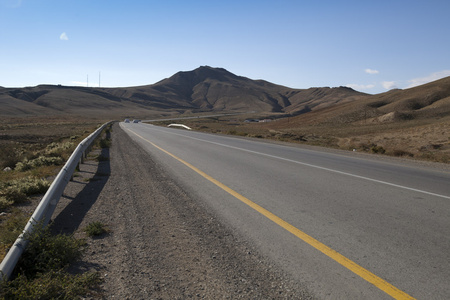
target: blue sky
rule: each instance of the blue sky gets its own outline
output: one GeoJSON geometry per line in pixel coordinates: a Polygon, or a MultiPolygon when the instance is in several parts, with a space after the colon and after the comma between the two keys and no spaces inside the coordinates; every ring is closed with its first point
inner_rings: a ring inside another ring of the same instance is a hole
{"type": "Polygon", "coordinates": [[[130,1],[78,0],[0,0],[0,86],[9,87],[34,86],[40,84],[84,85],[98,86],[101,72],[101,86],[108,87],[134,86],[152,84],[179,71],[189,71],[203,65],[224,68],[235,74],[253,79],[261,79],[294,88],[349,86],[359,91],[375,94],[394,88],[408,88],[450,75],[450,0],[392,1],[349,1],[229,0],[225,1],[173,0],[156,1],[148,0],[130,1]]]}

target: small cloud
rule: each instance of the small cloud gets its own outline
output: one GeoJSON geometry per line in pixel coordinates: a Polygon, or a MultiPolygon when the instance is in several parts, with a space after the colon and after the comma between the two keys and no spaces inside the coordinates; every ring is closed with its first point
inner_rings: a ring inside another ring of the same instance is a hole
{"type": "Polygon", "coordinates": [[[376,86],[373,84],[364,85],[358,84],[347,84],[346,87],[349,87],[355,90],[365,90],[374,88],[376,86]]]}
{"type": "Polygon", "coordinates": [[[370,74],[379,74],[379,71],[377,70],[372,69],[368,68],[366,70],[365,68],[365,73],[370,74]]]}
{"type": "Polygon", "coordinates": [[[410,88],[428,83],[445,77],[450,76],[450,70],[444,70],[442,71],[433,73],[428,76],[425,77],[412,79],[408,81],[410,85],[405,88],[410,88]]]}
{"type": "Polygon", "coordinates": [[[3,0],[1,1],[0,2],[1,6],[4,6],[8,8],[17,8],[21,6],[22,4],[22,0],[3,0]]]}
{"type": "Polygon", "coordinates": [[[65,41],[69,40],[69,39],[66,33],[64,31],[60,36],[60,40],[64,40],[65,41]]]}
{"type": "Polygon", "coordinates": [[[395,83],[395,81],[384,81],[381,83],[383,87],[387,90],[398,88],[397,87],[395,83]]]}

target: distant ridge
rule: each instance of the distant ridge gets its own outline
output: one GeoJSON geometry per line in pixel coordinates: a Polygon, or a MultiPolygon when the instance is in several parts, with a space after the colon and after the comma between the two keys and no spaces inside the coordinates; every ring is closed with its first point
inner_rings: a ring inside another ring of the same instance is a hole
{"type": "Polygon", "coordinates": [[[429,120],[433,122],[439,119],[450,118],[450,76],[442,79],[419,86],[403,90],[399,89],[392,90],[387,92],[362,98],[357,101],[352,101],[338,105],[329,106],[323,109],[318,109],[310,114],[304,114],[291,120],[292,125],[296,123],[303,124],[342,124],[344,123],[357,125],[362,124],[375,124],[397,122],[416,120],[429,120]]]}
{"type": "Polygon", "coordinates": [[[142,116],[153,114],[166,114],[176,112],[246,112],[253,111],[261,113],[286,114],[291,116],[321,111],[323,115],[315,114],[317,120],[335,118],[344,115],[358,115],[353,111],[365,110],[366,119],[368,110],[373,118],[396,111],[400,114],[413,113],[415,117],[425,114],[428,108],[436,108],[444,114],[448,112],[448,98],[450,94],[450,77],[422,86],[406,90],[394,90],[386,93],[375,95],[364,94],[347,87],[338,87],[334,88],[324,87],[304,89],[294,89],[278,85],[262,80],[254,80],[234,74],[222,68],[203,66],[194,70],[179,72],[152,85],[120,88],[95,88],[46,85],[22,88],[0,88],[0,115],[6,116],[81,115],[95,118],[101,116],[107,117],[142,116]]]}

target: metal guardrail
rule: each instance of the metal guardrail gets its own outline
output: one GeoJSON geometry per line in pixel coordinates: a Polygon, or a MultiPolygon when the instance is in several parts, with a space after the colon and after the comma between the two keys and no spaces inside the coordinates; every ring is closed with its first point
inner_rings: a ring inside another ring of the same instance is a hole
{"type": "Polygon", "coordinates": [[[29,220],[22,234],[20,234],[0,265],[0,280],[7,279],[10,277],[20,257],[27,245],[28,241],[23,238],[26,233],[32,233],[36,224],[42,222],[44,227],[48,224],[66,186],[71,179],[76,168],[80,162],[82,163],[91,147],[93,142],[103,130],[107,126],[113,122],[107,122],[100,127],[81,142],[74,151],[47,191],[29,220]]]}

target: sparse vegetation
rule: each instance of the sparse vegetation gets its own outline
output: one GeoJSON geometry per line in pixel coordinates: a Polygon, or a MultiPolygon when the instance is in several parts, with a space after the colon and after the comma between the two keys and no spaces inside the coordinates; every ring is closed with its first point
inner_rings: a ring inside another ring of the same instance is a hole
{"type": "Polygon", "coordinates": [[[98,221],[94,222],[92,222],[88,224],[84,230],[89,237],[99,236],[107,232],[108,230],[106,226],[102,223],[98,221]]]}
{"type": "MultiPolygon", "coordinates": [[[[286,142],[299,143],[310,145],[348,150],[354,150],[364,152],[448,163],[450,159],[450,118],[428,119],[401,120],[396,122],[362,123],[358,121],[352,124],[342,120],[331,123],[311,124],[315,120],[313,113],[309,118],[307,114],[294,117],[277,119],[275,114],[271,114],[273,122],[245,122],[246,119],[263,119],[268,115],[250,115],[218,117],[214,120],[206,118],[199,118],[183,120],[183,124],[187,125],[195,130],[214,133],[262,138],[286,142]]],[[[165,122],[154,122],[155,125],[165,126],[165,122]]]]}
{"type": "Polygon", "coordinates": [[[16,267],[20,274],[30,278],[34,277],[39,273],[44,273],[53,270],[59,270],[68,266],[68,264],[80,258],[86,241],[77,239],[70,235],[58,234],[60,235],[52,235],[49,227],[44,227],[38,224],[36,224],[33,232],[24,236],[29,242],[29,243],[17,267],[16,267]]]}
{"type": "Polygon", "coordinates": [[[51,183],[46,180],[29,176],[7,182],[0,182],[0,209],[5,208],[13,204],[17,203],[21,203],[27,200],[27,196],[38,194],[42,194],[46,192],[51,183]]]}
{"type": "Polygon", "coordinates": [[[415,156],[411,153],[403,150],[395,149],[394,149],[392,153],[393,156],[402,157],[412,157],[415,156]]]}
{"type": "Polygon", "coordinates": [[[86,295],[91,289],[96,287],[101,281],[100,274],[92,272],[82,274],[72,275],[64,271],[53,270],[41,274],[33,279],[28,279],[27,277],[20,275],[13,281],[2,283],[2,289],[0,292],[1,299],[69,299],[83,298],[79,296],[86,295]]]}
{"type": "Polygon", "coordinates": [[[63,161],[62,157],[53,157],[39,156],[38,158],[30,160],[26,159],[23,161],[16,164],[15,170],[22,172],[36,168],[41,166],[45,166],[56,165],[54,166],[62,165],[64,161],[63,161]]]}
{"type": "Polygon", "coordinates": [[[375,145],[370,148],[370,149],[372,153],[379,154],[383,154],[387,151],[381,146],[379,146],[375,145]]]}
{"type": "MultiPolygon", "coordinates": [[[[21,207],[15,205],[24,202],[29,202],[32,195],[45,193],[51,182],[43,178],[56,175],[60,166],[69,157],[78,143],[85,137],[93,131],[97,124],[85,123],[64,123],[60,121],[53,123],[47,119],[42,123],[30,123],[28,118],[26,123],[20,123],[9,120],[6,126],[0,121],[0,168],[0,209],[3,213],[0,217],[0,260],[4,257],[7,251],[22,232],[29,217],[28,213],[24,213],[21,207]],[[1,171],[7,167],[11,167],[11,171],[1,171]]],[[[31,242],[16,269],[17,275],[14,280],[1,283],[0,292],[0,299],[72,299],[87,292],[89,288],[96,285],[100,280],[98,274],[92,273],[77,275],[70,275],[64,269],[72,260],[77,258],[83,250],[85,243],[81,240],[77,240],[72,236],[51,236],[47,230],[36,230],[30,238],[31,242]]]]}
{"type": "Polygon", "coordinates": [[[111,144],[111,140],[110,139],[102,138],[101,140],[100,138],[99,146],[100,144],[100,148],[110,148],[111,144]]]}
{"type": "MultiPolygon", "coordinates": [[[[47,146],[44,152],[46,156],[61,157],[68,158],[68,157],[73,151],[76,145],[72,142],[64,142],[62,143],[52,143],[47,146]]],[[[70,137],[70,140],[73,142],[75,137],[70,137]]]]}
{"type": "Polygon", "coordinates": [[[8,249],[14,242],[22,232],[29,218],[27,215],[20,210],[16,208],[11,210],[9,214],[1,217],[0,222],[0,261],[4,258],[8,249]]]}
{"type": "Polygon", "coordinates": [[[10,168],[14,168],[19,161],[21,161],[21,160],[24,155],[23,151],[21,148],[14,144],[8,143],[4,143],[6,144],[1,145],[0,158],[0,166],[2,170],[5,168],[9,167],[10,168]]]}
{"type": "Polygon", "coordinates": [[[96,286],[100,281],[99,273],[89,273],[73,275],[65,271],[69,264],[80,258],[85,246],[85,241],[74,238],[72,235],[51,235],[49,227],[45,228],[38,224],[35,228],[34,232],[24,237],[29,240],[28,246],[22,256],[16,269],[16,276],[10,281],[5,281],[1,282],[0,296],[4,299],[72,299],[87,293],[89,289],[96,286]]]}

